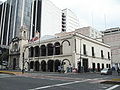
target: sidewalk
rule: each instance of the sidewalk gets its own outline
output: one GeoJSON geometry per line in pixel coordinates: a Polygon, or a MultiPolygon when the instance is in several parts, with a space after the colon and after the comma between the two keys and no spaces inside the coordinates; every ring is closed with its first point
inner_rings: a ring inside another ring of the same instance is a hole
{"type": "Polygon", "coordinates": [[[4,70],[0,70],[0,73],[8,74],[15,75],[19,75],[23,73],[19,71],[12,71],[4,70]]]}

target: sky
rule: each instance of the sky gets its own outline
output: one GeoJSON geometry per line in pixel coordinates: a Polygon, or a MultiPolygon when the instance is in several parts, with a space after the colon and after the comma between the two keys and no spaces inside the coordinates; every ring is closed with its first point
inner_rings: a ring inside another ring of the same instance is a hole
{"type": "MultiPolygon", "coordinates": [[[[68,8],[72,10],[72,12],[74,12],[78,18],[79,19],[80,27],[91,26],[96,29],[101,31],[106,29],[111,28],[120,27],[120,0],[49,0],[52,2],[59,8],[61,9],[68,8]]],[[[6,0],[2,0],[0,1],[4,1],[6,0]]]]}

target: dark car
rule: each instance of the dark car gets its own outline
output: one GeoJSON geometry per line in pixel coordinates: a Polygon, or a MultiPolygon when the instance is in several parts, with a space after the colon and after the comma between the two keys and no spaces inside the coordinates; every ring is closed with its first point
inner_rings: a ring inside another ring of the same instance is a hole
{"type": "Polygon", "coordinates": [[[101,75],[112,75],[112,69],[108,68],[103,68],[105,69],[101,70],[101,75]]]}

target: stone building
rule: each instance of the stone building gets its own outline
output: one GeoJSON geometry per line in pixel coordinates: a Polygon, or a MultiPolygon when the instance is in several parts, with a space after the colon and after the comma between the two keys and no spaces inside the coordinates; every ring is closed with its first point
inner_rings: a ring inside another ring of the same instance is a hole
{"type": "MultiPolygon", "coordinates": [[[[68,70],[68,68],[76,68],[79,72],[83,71],[87,72],[88,71],[99,71],[104,68],[110,68],[111,66],[111,55],[110,46],[107,45],[101,42],[83,35],[78,33],[74,33],[60,37],[57,37],[45,40],[39,40],[34,42],[30,42],[23,47],[26,47],[25,51],[24,60],[24,67],[26,70],[39,71],[43,71],[56,72],[58,71],[58,67],[61,66],[64,71],[68,70]]],[[[23,65],[22,63],[21,67],[23,65]]]]}
{"type": "Polygon", "coordinates": [[[9,68],[10,66],[12,70],[13,69],[24,69],[34,71],[42,71],[57,72],[59,65],[65,71],[71,68],[75,68],[76,69],[80,72],[83,71],[87,72],[88,71],[99,71],[104,68],[110,68],[111,66],[111,55],[110,46],[107,45],[101,42],[91,38],[78,33],[74,33],[62,36],[63,37],[55,37],[42,40],[38,39],[33,41],[28,41],[26,36],[27,34],[25,27],[22,27],[20,36],[18,38],[14,38],[10,45],[9,68]]]}
{"type": "Polygon", "coordinates": [[[17,37],[12,39],[12,42],[10,43],[9,52],[9,58],[8,65],[9,69],[13,69],[14,70],[18,69],[22,69],[24,64],[23,63],[23,56],[25,49],[24,45],[27,44],[28,44],[27,29],[25,26],[22,26],[20,29],[20,36],[17,37]]]}

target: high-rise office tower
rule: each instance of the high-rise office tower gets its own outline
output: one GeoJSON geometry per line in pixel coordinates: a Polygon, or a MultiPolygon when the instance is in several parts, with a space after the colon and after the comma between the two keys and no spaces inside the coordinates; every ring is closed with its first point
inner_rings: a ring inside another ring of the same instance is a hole
{"type": "Polygon", "coordinates": [[[34,5],[32,5],[33,7],[32,8],[31,25],[30,38],[33,38],[34,37],[36,32],[40,32],[40,36],[49,35],[54,35],[56,33],[61,31],[61,28],[62,24],[61,26],[62,19],[61,21],[62,15],[62,11],[51,2],[52,1],[46,0],[35,0],[32,4],[34,5]]]}
{"type": "Polygon", "coordinates": [[[47,0],[8,0],[0,4],[0,45],[2,45],[2,47],[9,44],[11,42],[12,38],[19,37],[20,29],[21,26],[25,26],[27,27],[29,31],[28,32],[29,39],[35,37],[35,33],[38,32],[40,33],[40,36],[47,35],[49,34],[50,35],[61,31],[61,26],[62,19],[61,21],[62,15],[61,10],[54,5],[51,1],[47,0]]]}
{"type": "Polygon", "coordinates": [[[79,21],[76,15],[69,9],[63,9],[62,12],[62,31],[64,31],[69,32],[74,31],[74,30],[79,28],[79,21]]]}
{"type": "Polygon", "coordinates": [[[20,32],[20,27],[24,25],[27,27],[28,27],[28,29],[30,28],[31,14],[31,10],[32,4],[31,6],[32,0],[8,0],[6,1],[0,5],[0,45],[4,46],[5,45],[9,45],[9,44],[12,39],[13,38],[18,37],[20,32]]]}

